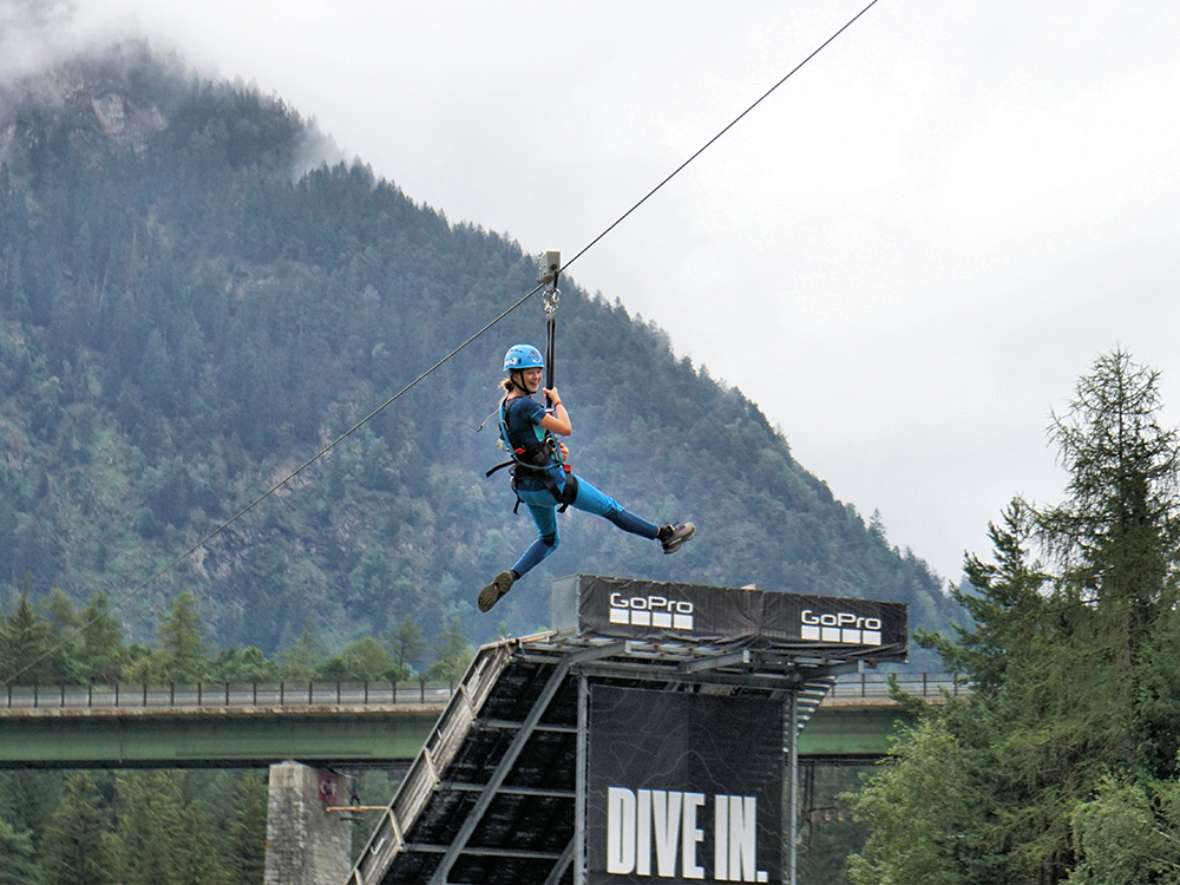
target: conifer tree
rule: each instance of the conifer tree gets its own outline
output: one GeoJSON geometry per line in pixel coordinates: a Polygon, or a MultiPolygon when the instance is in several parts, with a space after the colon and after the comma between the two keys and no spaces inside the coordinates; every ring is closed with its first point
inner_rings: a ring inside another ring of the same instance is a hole
{"type": "Polygon", "coordinates": [[[390,642],[395,668],[395,679],[408,679],[414,670],[413,664],[424,651],[425,645],[419,628],[416,622],[410,617],[405,617],[398,621],[390,632],[390,642]]]}
{"type": "Polygon", "coordinates": [[[117,874],[108,816],[100,806],[100,798],[94,778],[86,771],[67,776],[61,803],[49,818],[41,842],[42,866],[46,885],[79,885],[84,882],[99,885],[113,885],[121,879],[117,874]]]}
{"type": "Polygon", "coordinates": [[[58,682],[77,682],[81,677],[81,666],[78,659],[78,641],[77,628],[80,620],[72,599],[59,587],[53,587],[42,605],[49,631],[49,646],[50,654],[48,661],[51,680],[58,682]]]}
{"type": "Polygon", "coordinates": [[[474,651],[468,642],[458,621],[452,618],[447,623],[437,642],[436,651],[436,659],[429,671],[431,678],[445,680],[453,684],[461,679],[473,657],[474,651]]]}
{"type": "MultiPolygon", "coordinates": [[[[1159,425],[1158,374],[1119,351],[1097,358],[1065,416],[1055,416],[1051,432],[1069,477],[1065,502],[1039,509],[1017,499],[990,532],[996,563],[968,557],[965,567],[974,589],[955,594],[975,621],[954,638],[922,637],[973,679],[975,695],[926,714],[954,741],[956,782],[920,789],[904,780],[905,765],[879,775],[856,804],[872,830],[864,852],[852,862],[853,882],[905,881],[904,860],[881,835],[900,831],[906,819],[919,819],[937,791],[955,789],[974,797],[967,814],[910,830],[909,858],[924,852],[948,861],[948,876],[973,885],[997,882],[1042,885],[1066,880],[1098,883],[1170,881],[1129,845],[1159,845],[1171,838],[1173,819],[1163,797],[1180,796],[1166,779],[1175,775],[1180,691],[1175,686],[1176,650],[1180,645],[1176,582],[1179,534],[1177,523],[1180,438],[1159,425]],[[1118,879],[1118,870],[1153,871],[1150,878],[1118,879]],[[1118,859],[1104,864],[1100,856],[1118,844],[1118,859]],[[1029,553],[1037,544],[1046,555],[1044,564],[1029,553]],[[1120,828],[1114,826],[1120,807],[1128,813],[1120,828]]],[[[899,756],[936,771],[946,760],[925,756],[916,731],[898,747],[899,756]]]]}
{"type": "Polygon", "coordinates": [[[164,621],[159,628],[161,653],[170,679],[177,682],[194,683],[206,677],[209,666],[196,599],[191,593],[185,592],[178,595],[173,602],[164,621]]]}
{"type": "Polygon", "coordinates": [[[55,667],[52,660],[51,633],[49,624],[35,612],[27,592],[21,594],[16,607],[0,627],[0,671],[7,677],[11,674],[20,674],[19,679],[24,684],[52,682],[55,667]]]}
{"type": "Polygon", "coordinates": [[[0,885],[39,885],[43,881],[32,843],[32,834],[28,831],[19,831],[0,816],[0,885]]]}
{"type": "Polygon", "coordinates": [[[267,785],[265,779],[256,773],[251,772],[243,775],[238,779],[234,792],[234,816],[229,835],[230,866],[236,885],[249,885],[262,881],[265,868],[265,853],[267,822],[267,785]]]}
{"type": "Polygon", "coordinates": [[[120,881],[126,885],[182,885],[186,871],[175,860],[185,855],[187,835],[179,776],[176,772],[157,771],[147,773],[127,772],[116,777],[116,809],[118,820],[117,831],[120,853],[120,881]]]}
{"type": "Polygon", "coordinates": [[[310,625],[305,625],[297,641],[279,655],[280,675],[286,681],[303,681],[312,679],[319,669],[324,656],[323,646],[310,625]]]}
{"type": "Polygon", "coordinates": [[[81,615],[82,624],[80,646],[78,651],[79,663],[85,678],[107,683],[118,681],[120,668],[124,658],[122,625],[111,613],[109,597],[100,591],[94,595],[81,615]]]}

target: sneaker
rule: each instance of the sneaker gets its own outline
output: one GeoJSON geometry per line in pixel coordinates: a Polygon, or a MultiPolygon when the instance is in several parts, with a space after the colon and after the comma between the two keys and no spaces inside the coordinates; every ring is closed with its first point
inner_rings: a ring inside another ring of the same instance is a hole
{"type": "Polygon", "coordinates": [[[675,552],[695,534],[695,525],[691,522],[666,525],[661,528],[659,539],[665,554],[671,554],[675,552]]]}
{"type": "Polygon", "coordinates": [[[481,612],[488,612],[498,601],[502,597],[508,593],[515,580],[511,571],[506,570],[499,573],[493,580],[480,591],[478,598],[478,607],[481,612]]]}

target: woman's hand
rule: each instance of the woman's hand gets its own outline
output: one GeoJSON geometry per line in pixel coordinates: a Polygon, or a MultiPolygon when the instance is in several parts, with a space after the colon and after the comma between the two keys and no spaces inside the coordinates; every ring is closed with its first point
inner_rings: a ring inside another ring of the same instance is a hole
{"type": "Polygon", "coordinates": [[[567,446],[563,443],[558,443],[560,453],[562,458],[563,463],[568,461],[569,450],[567,446]]]}
{"type": "Polygon", "coordinates": [[[562,403],[558,390],[554,387],[545,389],[544,392],[552,404],[552,408],[540,419],[539,425],[543,428],[561,436],[568,436],[572,434],[572,425],[568,412],[562,403]]]}

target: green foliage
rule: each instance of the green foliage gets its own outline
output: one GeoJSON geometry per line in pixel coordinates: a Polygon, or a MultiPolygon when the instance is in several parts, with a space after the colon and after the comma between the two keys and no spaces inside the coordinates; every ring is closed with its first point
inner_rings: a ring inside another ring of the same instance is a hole
{"type": "Polygon", "coordinates": [[[1039,509],[1016,499],[990,531],[995,563],[968,556],[966,568],[972,587],[954,594],[972,616],[972,626],[925,639],[975,683],[975,695],[927,712],[923,725],[898,743],[899,766],[877,777],[858,801],[872,829],[864,852],[851,861],[856,881],[919,881],[913,861],[943,865],[940,881],[1043,885],[1054,882],[1148,883],[1174,881],[1177,729],[1180,693],[1175,686],[1176,651],[1180,646],[1180,598],[1177,587],[1180,437],[1158,425],[1158,376],[1119,351],[1096,359],[1092,372],[1080,380],[1069,414],[1055,418],[1051,433],[1070,478],[1064,503],[1039,509]],[[1029,552],[1035,543],[1048,559],[1044,564],[1029,552]]]}
{"type": "Polygon", "coordinates": [[[408,618],[404,618],[392,628],[389,642],[394,663],[395,679],[408,679],[416,670],[416,664],[426,647],[419,627],[416,622],[408,618]]]}
{"type": "Polygon", "coordinates": [[[267,810],[267,785],[264,777],[250,772],[240,777],[235,785],[233,808],[233,820],[229,835],[229,867],[235,882],[245,885],[262,881],[265,867],[265,857],[267,810]]]}
{"type": "Polygon", "coordinates": [[[96,593],[79,616],[82,626],[80,632],[80,646],[78,652],[79,681],[90,679],[109,684],[118,680],[124,656],[122,626],[111,613],[109,597],[104,593],[96,593]]]}
{"type": "Polygon", "coordinates": [[[280,653],[278,657],[281,678],[290,681],[304,681],[311,680],[319,670],[324,657],[323,645],[310,627],[305,626],[297,641],[291,646],[280,653]]]}
{"type": "Polygon", "coordinates": [[[32,834],[28,831],[18,831],[0,816],[0,874],[0,885],[39,885],[42,881],[32,842],[32,834]]]}
{"type": "Polygon", "coordinates": [[[94,779],[89,773],[81,772],[66,777],[64,799],[47,821],[41,841],[42,865],[46,885],[79,885],[84,882],[99,885],[113,885],[121,880],[116,871],[115,845],[109,834],[107,816],[94,779]]]}
{"type": "Polygon", "coordinates": [[[1072,817],[1074,840],[1082,860],[1067,881],[1089,885],[1123,885],[1127,883],[1156,883],[1160,885],[1175,885],[1180,882],[1180,784],[1175,781],[1124,782],[1108,777],[1100,781],[1097,794],[1093,799],[1078,806],[1072,817]]]}
{"type": "Polygon", "coordinates": [[[385,646],[376,637],[362,637],[346,646],[339,655],[330,659],[320,668],[319,675],[325,679],[345,681],[387,681],[393,679],[396,673],[394,659],[385,646]]]}
{"type": "Polygon", "coordinates": [[[461,679],[474,656],[474,650],[469,644],[458,622],[452,619],[445,628],[437,646],[435,663],[429,669],[430,678],[448,681],[453,684],[461,679]]]}
{"type": "Polygon", "coordinates": [[[977,786],[971,783],[963,751],[954,735],[940,721],[927,719],[905,734],[892,753],[892,760],[866,788],[851,799],[858,819],[870,825],[870,835],[862,853],[852,857],[848,870],[852,885],[909,885],[921,882],[937,882],[941,885],[965,885],[969,880],[958,870],[964,847],[971,846],[965,832],[973,826],[974,809],[980,798],[977,786]],[[897,814],[898,808],[906,808],[906,814],[897,814]]]}
{"type": "Polygon", "coordinates": [[[234,683],[269,683],[279,681],[279,667],[273,662],[267,659],[261,650],[254,646],[224,650],[211,665],[214,681],[234,683]]]}
{"type": "Polygon", "coordinates": [[[200,617],[197,611],[197,600],[191,593],[185,592],[176,597],[159,629],[161,650],[168,680],[175,682],[195,683],[204,679],[210,670],[200,617]]]}
{"type": "Polygon", "coordinates": [[[46,656],[51,650],[50,639],[52,635],[50,625],[35,612],[27,594],[22,594],[15,609],[0,626],[0,662],[5,673],[20,673],[27,684],[52,682],[60,673],[60,659],[54,660],[54,655],[46,656]]]}

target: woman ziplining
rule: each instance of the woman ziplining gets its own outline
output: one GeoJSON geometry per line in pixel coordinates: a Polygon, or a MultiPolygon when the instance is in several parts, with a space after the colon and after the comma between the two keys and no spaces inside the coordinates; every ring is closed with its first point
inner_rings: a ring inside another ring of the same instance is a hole
{"type": "Polygon", "coordinates": [[[632,513],[571,470],[565,462],[569,451],[554,437],[572,435],[571,419],[555,385],[543,390],[551,405],[548,409],[532,398],[540,390],[545,361],[537,347],[521,343],[508,349],[503,367],[508,376],[501,382],[505,393],[498,408],[500,437],[513,459],[500,466],[512,465],[512,487],[519,503],[525,503],[540,535],[510,569],[502,571],[479,592],[478,608],[486,613],[512,588],[513,584],[557,549],[559,538],[556,513],[569,507],[602,516],[624,531],[660,542],[665,554],[675,553],[696,531],[692,522],[657,525],[632,513]]]}

